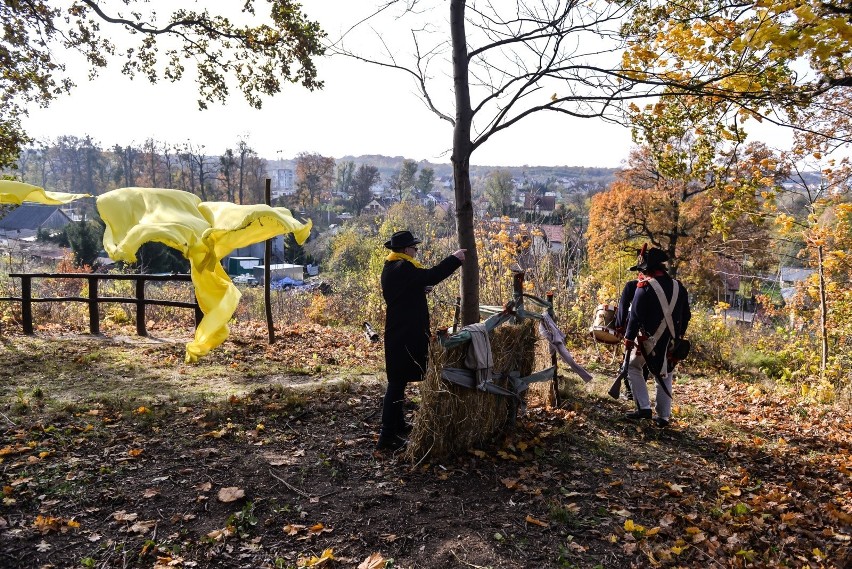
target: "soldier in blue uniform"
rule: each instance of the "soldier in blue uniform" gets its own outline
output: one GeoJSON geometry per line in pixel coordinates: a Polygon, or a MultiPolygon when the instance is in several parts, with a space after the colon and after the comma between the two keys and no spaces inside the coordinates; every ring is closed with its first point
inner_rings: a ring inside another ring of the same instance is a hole
{"type": "Polygon", "coordinates": [[[686,331],[691,315],[686,287],[668,274],[665,264],[669,256],[659,248],[642,249],[636,266],[629,268],[640,272],[630,309],[624,337],[625,346],[633,349],[627,375],[638,410],[627,413],[629,419],[651,419],[652,415],[649,395],[642,369],[646,364],[656,379],[656,425],[666,427],[671,419],[673,371],[674,364],[669,357],[669,352],[675,339],[682,338],[686,331]]]}

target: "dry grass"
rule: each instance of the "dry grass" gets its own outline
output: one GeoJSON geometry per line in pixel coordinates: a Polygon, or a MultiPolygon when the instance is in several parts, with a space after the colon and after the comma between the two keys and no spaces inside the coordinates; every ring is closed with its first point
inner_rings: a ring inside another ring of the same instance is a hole
{"type": "MultiPolygon", "coordinates": [[[[462,367],[467,345],[445,351],[436,340],[430,348],[429,366],[421,390],[421,403],[404,457],[418,463],[426,458],[437,459],[463,452],[472,447],[489,444],[502,435],[510,425],[512,402],[506,397],[458,386],[441,379],[441,373],[444,367],[462,367]]],[[[502,324],[491,333],[491,345],[494,362],[494,371],[502,374],[518,370],[522,377],[533,373],[536,360],[536,345],[538,340],[533,321],[528,320],[520,324],[502,324]]]]}

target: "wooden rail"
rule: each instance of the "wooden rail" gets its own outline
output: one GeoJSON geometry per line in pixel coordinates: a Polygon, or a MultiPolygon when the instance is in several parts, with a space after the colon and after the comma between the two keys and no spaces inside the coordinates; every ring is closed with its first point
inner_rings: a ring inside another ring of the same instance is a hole
{"type": "Polygon", "coordinates": [[[76,273],[11,273],[9,277],[21,279],[21,297],[0,297],[0,301],[16,301],[21,303],[22,323],[23,332],[28,335],[34,334],[33,323],[32,304],[38,302],[84,302],[88,304],[90,334],[100,335],[99,303],[124,303],[136,305],[136,327],[138,336],[147,336],[145,306],[152,305],[194,308],[196,327],[203,315],[197,302],[190,302],[150,299],[145,297],[145,282],[150,281],[192,281],[188,274],[165,275],[76,273]],[[86,279],[88,283],[88,297],[75,296],[40,298],[32,298],[32,280],[39,279],[86,279]],[[100,297],[98,290],[98,283],[103,280],[127,280],[135,282],[135,297],[100,297]]]}

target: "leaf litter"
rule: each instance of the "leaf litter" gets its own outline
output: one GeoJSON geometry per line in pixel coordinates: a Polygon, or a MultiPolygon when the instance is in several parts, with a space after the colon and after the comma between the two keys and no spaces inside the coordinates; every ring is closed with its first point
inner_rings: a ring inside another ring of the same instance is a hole
{"type": "MultiPolygon", "coordinates": [[[[245,389],[218,397],[158,397],[155,379],[148,399],[63,398],[61,384],[46,377],[25,338],[6,338],[14,346],[0,355],[0,380],[41,375],[44,398],[15,410],[12,397],[5,402],[0,444],[0,483],[4,499],[0,520],[0,564],[4,567],[79,566],[85,560],[102,567],[304,567],[427,568],[473,566],[499,568],[544,567],[769,567],[849,567],[852,530],[852,439],[852,414],[848,409],[803,402],[780,389],[759,391],[729,377],[696,376],[677,384],[678,418],[667,431],[622,420],[623,405],[578,388],[570,389],[565,410],[532,405],[508,440],[439,462],[411,465],[374,451],[382,392],[381,380],[326,382],[349,366],[372,367],[380,378],[381,351],[359,339],[359,332],[298,327],[271,349],[262,337],[232,341],[192,373],[230,373],[226,380],[245,389]],[[314,371],[288,384],[278,367],[302,361],[314,371]],[[324,350],[319,364],[311,357],[318,334],[324,350]],[[311,391],[294,389],[308,380],[315,385],[311,391]],[[253,376],[254,363],[265,371],[253,376]]],[[[51,338],[53,376],[81,384],[93,373],[102,381],[144,383],[153,373],[174,377],[181,360],[162,357],[180,346],[118,345],[122,360],[141,364],[128,370],[97,340],[51,338]],[[89,350],[103,353],[86,368],[75,363],[89,350]]]]}

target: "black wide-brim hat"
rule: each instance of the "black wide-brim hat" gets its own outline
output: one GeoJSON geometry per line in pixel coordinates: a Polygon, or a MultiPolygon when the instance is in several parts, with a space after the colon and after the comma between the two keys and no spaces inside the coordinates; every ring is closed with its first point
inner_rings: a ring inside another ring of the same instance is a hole
{"type": "Polygon", "coordinates": [[[414,236],[409,230],[394,232],[389,241],[385,242],[384,247],[390,249],[401,249],[422,243],[422,241],[414,236]]]}
{"type": "Polygon", "coordinates": [[[627,269],[630,271],[646,271],[656,269],[665,269],[664,263],[669,260],[669,258],[665,251],[655,247],[652,247],[644,252],[644,254],[641,253],[636,265],[627,269]]]}

